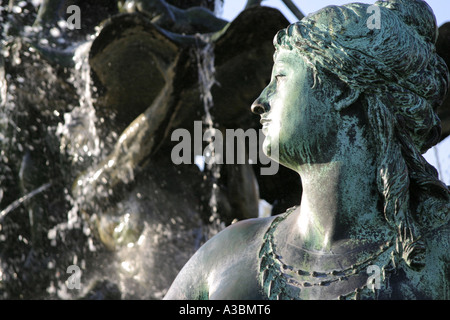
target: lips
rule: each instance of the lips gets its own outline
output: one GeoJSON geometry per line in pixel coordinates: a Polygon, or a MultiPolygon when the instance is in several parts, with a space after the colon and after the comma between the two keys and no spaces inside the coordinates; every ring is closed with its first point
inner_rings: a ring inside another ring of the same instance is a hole
{"type": "Polygon", "coordinates": [[[271,120],[266,118],[261,118],[260,122],[262,126],[263,125],[264,126],[268,124],[271,120]]]}
{"type": "Polygon", "coordinates": [[[271,121],[271,120],[262,117],[260,121],[260,122],[262,126],[262,132],[266,137],[267,135],[268,126],[271,121]]]}

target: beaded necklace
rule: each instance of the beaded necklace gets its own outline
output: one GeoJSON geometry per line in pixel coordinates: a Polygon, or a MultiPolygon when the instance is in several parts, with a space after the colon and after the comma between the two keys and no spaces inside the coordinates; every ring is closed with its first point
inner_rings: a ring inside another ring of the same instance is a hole
{"type": "MultiPolygon", "coordinates": [[[[259,280],[268,298],[272,300],[295,300],[299,299],[300,292],[306,288],[318,286],[327,286],[335,282],[348,280],[349,277],[357,275],[366,270],[368,266],[374,264],[375,259],[379,258],[382,254],[387,254],[393,249],[392,242],[387,242],[375,253],[370,257],[345,269],[326,272],[308,271],[294,268],[283,262],[282,257],[276,253],[276,248],[274,240],[274,233],[278,225],[290,215],[297,207],[292,207],[283,214],[275,218],[264,235],[263,239],[263,243],[259,252],[259,271],[260,275],[259,280]],[[304,277],[309,277],[312,281],[300,281],[295,278],[299,276],[304,277]]],[[[336,297],[338,299],[359,299],[363,290],[370,289],[367,283],[346,294],[336,297]]],[[[387,264],[383,268],[384,271],[388,270],[387,264]]]]}

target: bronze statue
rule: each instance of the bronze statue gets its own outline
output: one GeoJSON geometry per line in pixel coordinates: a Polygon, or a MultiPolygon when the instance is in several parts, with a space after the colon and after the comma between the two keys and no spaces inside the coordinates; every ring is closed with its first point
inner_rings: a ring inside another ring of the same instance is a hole
{"type": "Polygon", "coordinates": [[[299,173],[303,189],[300,205],[274,217],[243,220],[230,226],[203,245],[182,269],[164,299],[450,299],[450,229],[449,225],[450,195],[449,188],[439,180],[436,170],[420,155],[439,141],[440,123],[435,111],[443,101],[449,84],[449,74],[446,64],[436,53],[437,26],[432,9],[423,1],[390,0],[377,2],[373,5],[355,3],[342,6],[329,6],[278,32],[274,39],[275,55],[271,81],[252,106],[252,111],[260,115],[265,136],[264,151],[285,166],[299,173]],[[369,27],[368,21],[374,11],[379,13],[379,27],[369,27]]]}

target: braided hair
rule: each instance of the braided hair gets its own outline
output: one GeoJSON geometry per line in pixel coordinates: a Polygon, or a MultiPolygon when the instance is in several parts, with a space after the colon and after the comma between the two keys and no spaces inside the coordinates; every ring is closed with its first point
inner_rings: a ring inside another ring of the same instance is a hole
{"type": "MultiPolygon", "coordinates": [[[[405,261],[411,268],[420,269],[424,266],[425,248],[423,237],[424,233],[448,222],[450,209],[450,192],[447,186],[439,180],[436,169],[423,158],[422,154],[439,141],[441,129],[436,111],[444,99],[449,85],[449,71],[443,59],[437,55],[435,46],[438,30],[434,14],[424,0],[389,0],[374,3],[380,14],[380,29],[369,28],[367,22],[370,17],[369,4],[354,3],[341,6],[329,6],[278,32],[274,39],[275,56],[279,47],[291,50],[297,50],[308,65],[313,69],[315,81],[331,73],[362,96],[362,105],[377,144],[377,189],[384,204],[383,211],[385,219],[397,233],[395,262],[405,261]]],[[[346,106],[335,105],[337,111],[346,106]]]]}

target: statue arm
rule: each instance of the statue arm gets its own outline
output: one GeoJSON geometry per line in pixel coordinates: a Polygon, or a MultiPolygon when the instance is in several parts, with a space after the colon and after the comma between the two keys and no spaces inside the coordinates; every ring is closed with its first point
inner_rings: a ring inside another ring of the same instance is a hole
{"type": "Polygon", "coordinates": [[[226,228],[210,239],[206,243],[202,245],[183,267],[175,279],[164,298],[166,300],[208,300],[211,292],[209,286],[210,282],[214,282],[215,274],[220,274],[220,266],[224,264],[229,254],[229,247],[233,247],[233,243],[236,237],[235,226],[241,223],[237,223],[226,228]]]}
{"type": "MultiPolygon", "coordinates": [[[[209,290],[206,279],[207,279],[206,275],[210,266],[206,262],[205,255],[205,251],[209,251],[207,247],[211,247],[211,240],[206,243],[191,257],[178,274],[169,289],[164,298],[164,300],[209,300],[209,290]]],[[[206,252],[206,258],[209,256],[206,252]]]]}
{"type": "MultiPolygon", "coordinates": [[[[102,194],[98,194],[97,190],[113,190],[116,186],[133,180],[136,170],[141,166],[143,161],[151,155],[157,148],[159,143],[167,134],[167,129],[163,131],[163,136],[158,136],[157,133],[167,116],[170,110],[173,105],[172,96],[173,89],[172,82],[167,82],[165,86],[144,113],[140,115],[126,128],[119,138],[111,154],[99,164],[88,170],[78,177],[74,183],[72,192],[75,197],[102,197],[102,194]]],[[[172,68],[177,64],[174,61],[172,68]]]]}
{"type": "Polygon", "coordinates": [[[204,300],[217,298],[217,293],[221,297],[229,291],[235,297],[241,295],[254,297],[258,295],[255,275],[252,271],[256,270],[256,251],[260,247],[262,238],[273,217],[266,218],[246,219],[229,226],[205,243],[192,257],[183,268],[178,275],[164,298],[168,300],[185,299],[199,299],[204,300]],[[229,275],[224,282],[223,274],[229,275]]]}
{"type": "Polygon", "coordinates": [[[194,255],[181,270],[170,287],[163,300],[208,300],[208,290],[206,282],[203,276],[203,272],[204,267],[199,262],[196,256],[194,255]]]}

